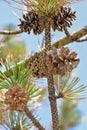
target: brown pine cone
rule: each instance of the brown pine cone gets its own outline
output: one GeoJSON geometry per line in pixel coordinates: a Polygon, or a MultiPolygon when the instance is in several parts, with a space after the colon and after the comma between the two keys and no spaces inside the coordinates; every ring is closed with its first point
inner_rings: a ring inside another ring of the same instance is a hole
{"type": "Polygon", "coordinates": [[[43,30],[44,29],[43,18],[42,18],[36,13],[32,11],[30,12],[26,13],[28,14],[23,14],[23,19],[20,19],[20,22],[22,22],[18,25],[23,32],[31,33],[30,32],[32,29],[33,31],[33,32],[36,36],[36,34],[40,34],[43,30]]]}
{"type": "Polygon", "coordinates": [[[65,75],[66,72],[70,72],[75,68],[76,68],[80,60],[79,58],[76,58],[77,54],[76,52],[70,52],[69,48],[67,47],[61,47],[61,48],[48,51],[47,54],[46,60],[46,64],[49,70],[52,74],[58,74],[62,76],[65,75]]]}
{"type": "Polygon", "coordinates": [[[26,91],[21,87],[17,85],[16,85],[12,87],[5,93],[5,102],[8,106],[9,104],[9,109],[12,110],[23,111],[27,104],[28,100],[28,95],[26,91]]]}
{"type": "Polygon", "coordinates": [[[75,12],[76,14],[75,10],[73,13],[71,10],[71,8],[67,7],[62,7],[58,9],[55,13],[53,17],[52,29],[55,31],[55,30],[62,31],[64,31],[62,30],[66,27],[71,27],[72,23],[72,21],[76,19],[75,12]]]}

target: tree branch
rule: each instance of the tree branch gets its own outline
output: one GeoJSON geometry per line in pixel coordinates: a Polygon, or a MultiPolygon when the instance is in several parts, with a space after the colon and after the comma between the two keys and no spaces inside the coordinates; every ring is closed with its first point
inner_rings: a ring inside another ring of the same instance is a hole
{"type": "Polygon", "coordinates": [[[79,39],[75,42],[82,42],[87,41],[87,37],[84,38],[80,39],[79,39]]]}
{"type": "MultiPolygon", "coordinates": [[[[26,67],[29,66],[29,68],[33,68],[33,73],[34,77],[38,77],[38,78],[42,77],[46,77],[46,74],[44,66],[45,66],[44,63],[44,49],[42,50],[39,52],[38,52],[31,56],[27,58],[26,63],[26,67]]],[[[87,26],[84,27],[71,35],[72,36],[67,36],[53,43],[52,46],[56,47],[57,48],[61,46],[63,46],[75,41],[76,41],[87,34],[87,26]]],[[[23,64],[24,61],[25,63],[25,60],[21,62],[20,61],[19,66],[23,64]]],[[[4,71],[5,75],[9,77],[8,73],[5,71],[5,73],[4,71]]],[[[12,71],[12,68],[9,70],[12,71]]]]}
{"type": "Polygon", "coordinates": [[[22,31],[21,30],[11,31],[5,30],[7,31],[0,31],[0,34],[3,35],[13,35],[22,33],[22,31]]]}
{"type": "Polygon", "coordinates": [[[41,124],[39,122],[32,114],[30,110],[29,111],[28,107],[24,107],[26,108],[24,110],[26,114],[29,118],[29,120],[30,118],[33,123],[38,129],[39,130],[45,130],[41,124]]]}
{"type": "Polygon", "coordinates": [[[63,46],[75,41],[76,41],[87,34],[87,26],[86,26],[82,28],[76,32],[67,37],[67,36],[53,43],[53,47],[54,45],[57,49],[59,45],[63,46]]]}

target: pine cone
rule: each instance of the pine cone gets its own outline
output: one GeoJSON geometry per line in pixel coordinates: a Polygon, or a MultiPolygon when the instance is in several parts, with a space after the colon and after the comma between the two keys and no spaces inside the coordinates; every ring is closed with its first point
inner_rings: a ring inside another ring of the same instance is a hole
{"type": "Polygon", "coordinates": [[[56,28],[57,30],[62,31],[63,31],[63,28],[68,27],[70,27],[72,25],[72,21],[75,20],[76,16],[75,15],[76,12],[75,11],[73,12],[72,13],[71,8],[67,7],[69,8],[65,7],[62,7],[58,9],[55,13],[52,19],[53,19],[52,28],[55,32],[56,28]]]}
{"type": "MultiPolygon", "coordinates": [[[[23,19],[20,19],[20,22],[22,22],[18,25],[23,32],[28,32],[29,34],[32,29],[33,31],[33,32],[35,35],[38,34],[42,33],[45,27],[44,25],[46,24],[43,24],[47,21],[45,21],[45,17],[40,15],[33,11],[28,12],[27,14],[23,14],[23,19]]],[[[50,20],[52,28],[55,32],[55,30],[63,31],[63,28],[68,27],[70,27],[72,25],[72,21],[75,20],[76,16],[75,15],[76,12],[72,12],[71,9],[72,8],[63,7],[59,8],[58,7],[58,11],[57,9],[53,17],[50,17],[51,20],[50,20]]]]}
{"type": "Polygon", "coordinates": [[[67,48],[69,47],[61,47],[60,49],[56,49],[48,51],[47,54],[46,60],[46,64],[49,70],[52,74],[58,74],[62,76],[65,75],[66,72],[70,72],[75,68],[76,68],[80,60],[81,59],[76,58],[77,54],[76,52],[69,52],[71,51],[67,48]]]}
{"type": "Polygon", "coordinates": [[[34,35],[39,34],[43,31],[44,27],[43,20],[42,19],[37,13],[33,12],[28,12],[27,14],[23,14],[23,20],[20,19],[21,24],[18,25],[23,32],[28,32],[29,34],[32,29],[34,34],[36,34],[34,35]]]}
{"type": "Polygon", "coordinates": [[[15,110],[20,111],[24,110],[24,109],[27,104],[28,100],[28,96],[27,92],[21,87],[16,85],[12,87],[5,93],[5,102],[8,106],[9,105],[10,110],[15,110]]]}
{"type": "Polygon", "coordinates": [[[40,78],[45,76],[46,75],[45,62],[45,56],[44,52],[42,52],[38,55],[36,52],[33,57],[32,55],[31,58],[29,60],[29,68],[32,68],[33,74],[33,76],[40,78]]]}

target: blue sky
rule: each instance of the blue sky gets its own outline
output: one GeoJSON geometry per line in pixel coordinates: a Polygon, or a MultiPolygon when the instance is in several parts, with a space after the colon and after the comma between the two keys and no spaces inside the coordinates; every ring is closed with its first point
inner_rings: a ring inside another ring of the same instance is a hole
{"type": "MultiPolygon", "coordinates": [[[[77,51],[80,58],[80,63],[76,71],[77,74],[80,79],[80,83],[85,83],[83,84],[87,85],[87,57],[86,59],[87,55],[87,42],[77,43],[74,42],[69,45],[72,50],[76,50],[77,51]]],[[[73,22],[73,25],[69,30],[71,33],[77,31],[75,30],[79,30],[82,27],[87,25],[87,0],[83,0],[82,2],[73,4],[72,6],[71,4],[72,9],[76,11],[77,17],[76,21],[73,22]]],[[[19,24],[19,21],[17,17],[13,15],[12,10],[17,12],[18,14],[19,15],[20,15],[19,11],[16,10],[10,7],[4,2],[1,0],[0,1],[0,30],[2,30],[2,28],[6,25],[10,24],[14,24],[15,26],[19,24]]],[[[29,34],[23,33],[22,36],[22,38],[26,43],[28,47],[29,52],[33,50],[34,51],[38,50],[37,44],[38,46],[38,38],[41,42],[41,40],[44,35],[45,34],[38,35],[36,36],[32,34],[32,33],[28,35],[29,34]]],[[[82,123],[77,126],[72,130],[87,130],[87,100],[82,100],[84,101],[80,101],[79,104],[78,108],[81,113],[82,113],[84,117],[82,123]]],[[[52,41],[54,41],[59,39],[64,36],[64,35],[63,31],[62,33],[57,31],[55,32],[56,33],[52,32],[52,41]]],[[[49,113],[49,107],[48,109],[47,105],[44,105],[45,112],[48,113],[49,113]]],[[[44,115],[44,119],[45,118],[47,117],[43,114],[45,113],[43,112],[40,113],[44,115]]],[[[47,122],[47,120],[45,119],[46,124],[47,122]]],[[[46,102],[47,104],[49,103],[47,102],[46,102]]],[[[86,94],[87,96],[87,91],[86,94]]]]}

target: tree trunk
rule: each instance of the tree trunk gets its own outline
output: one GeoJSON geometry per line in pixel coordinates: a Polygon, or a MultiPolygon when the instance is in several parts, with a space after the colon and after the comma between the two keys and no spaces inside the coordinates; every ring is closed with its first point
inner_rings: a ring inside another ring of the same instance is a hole
{"type": "MultiPolygon", "coordinates": [[[[46,73],[47,71],[47,76],[48,86],[49,98],[51,110],[52,118],[52,124],[53,130],[60,130],[59,125],[58,115],[57,106],[55,95],[55,91],[54,84],[53,75],[49,72],[47,68],[45,69],[47,69],[46,73]]],[[[51,49],[51,33],[50,26],[50,22],[46,20],[45,27],[45,53],[49,50],[51,49]]]]}

